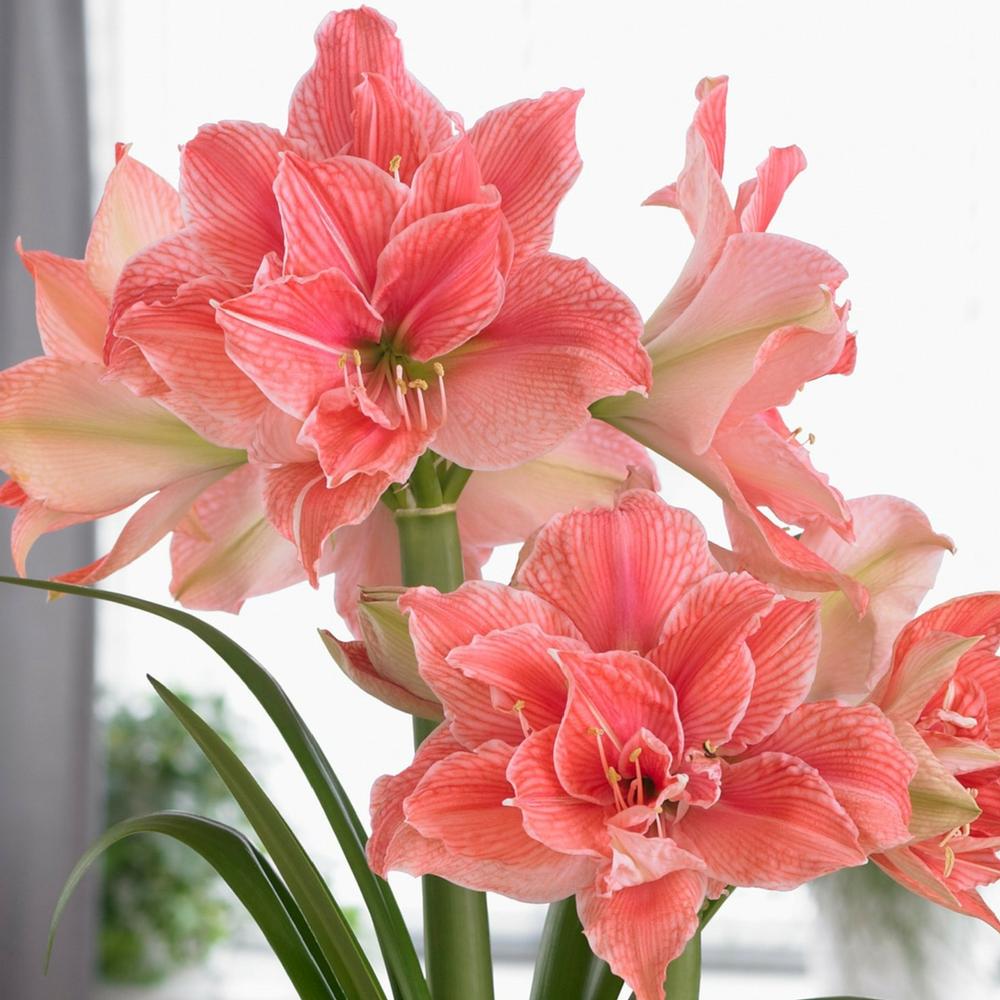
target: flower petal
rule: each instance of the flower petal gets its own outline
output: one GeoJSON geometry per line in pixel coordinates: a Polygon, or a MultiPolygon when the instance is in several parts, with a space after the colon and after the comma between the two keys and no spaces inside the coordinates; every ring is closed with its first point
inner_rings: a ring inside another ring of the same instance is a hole
{"type": "Polygon", "coordinates": [[[284,273],[305,276],[330,268],[339,268],[365,295],[370,295],[375,282],[377,259],[389,238],[390,227],[406,197],[405,189],[385,170],[357,157],[342,156],[322,163],[312,163],[292,153],[282,156],[274,186],[280,212],[285,242],[284,273]]]}
{"type": "Polygon", "coordinates": [[[982,593],[953,599],[935,607],[907,623],[899,634],[893,655],[897,661],[906,656],[910,649],[930,632],[947,632],[962,636],[982,636],[981,649],[994,653],[1000,640],[1000,593],[982,593]]]}
{"type": "Polygon", "coordinates": [[[106,302],[110,303],[115,284],[127,259],[143,248],[180,228],[183,223],[179,195],[164,179],[128,154],[128,147],[119,144],[116,149],[116,164],[109,176],[94,218],[85,253],[88,277],[94,289],[106,302]]]}
{"type": "Polygon", "coordinates": [[[181,189],[186,220],[195,224],[196,243],[208,260],[222,269],[226,275],[246,285],[251,283],[263,257],[270,252],[281,252],[283,243],[278,207],[272,189],[282,152],[296,149],[295,145],[275,129],[247,122],[231,121],[202,126],[194,139],[183,145],[181,156],[181,189]]]}
{"type": "Polygon", "coordinates": [[[298,560],[294,545],[275,530],[267,519],[263,496],[265,475],[261,466],[247,465],[235,471],[203,493],[197,500],[184,520],[175,528],[170,551],[173,574],[170,585],[171,595],[186,607],[201,610],[222,610],[237,613],[248,598],[282,589],[305,579],[306,575],[298,560]]]}
{"type": "Polygon", "coordinates": [[[794,757],[769,751],[734,764],[723,763],[722,792],[718,802],[708,809],[690,808],[672,830],[678,844],[705,859],[710,876],[730,884],[775,889],[788,889],[841,868],[862,864],[867,859],[859,844],[856,826],[817,771],[794,757]]]}
{"type": "Polygon", "coordinates": [[[498,269],[500,232],[503,220],[498,203],[468,205],[418,220],[394,237],[381,254],[372,304],[394,333],[401,352],[421,361],[428,361],[456,348],[478,333],[497,315],[504,297],[504,282],[498,269]]]}
{"type": "Polygon", "coordinates": [[[416,109],[432,149],[451,134],[452,122],[438,102],[406,72],[394,24],[369,6],[358,9],[330,14],[318,28],[315,37],[317,53],[315,62],[296,87],[289,110],[288,135],[304,141],[318,160],[340,155],[354,136],[352,112],[355,90],[366,72],[384,75],[396,91],[416,109]]]}
{"type": "Polygon", "coordinates": [[[700,872],[680,870],[668,874],[656,881],[615,892],[604,898],[591,888],[577,894],[579,916],[593,953],[608,962],[613,972],[622,977],[635,992],[636,1000],[664,1000],[664,982],[668,963],[680,955],[698,928],[698,913],[705,899],[706,879],[700,872]]]}
{"type": "Polygon", "coordinates": [[[489,328],[443,360],[449,411],[462,416],[445,423],[437,437],[436,451],[469,468],[498,468],[534,458],[550,450],[587,419],[587,407],[597,399],[633,390],[644,391],[649,384],[649,360],[637,341],[641,323],[632,303],[584,260],[573,261],[542,252],[522,262],[508,276],[503,309],[489,328]]]}
{"type": "Polygon", "coordinates": [[[23,264],[35,282],[35,316],[45,355],[69,361],[98,362],[102,360],[103,346],[108,320],[107,304],[90,283],[85,262],[63,257],[44,251],[24,251],[19,238],[14,244],[23,264]]]}
{"type": "Polygon", "coordinates": [[[600,508],[557,515],[540,531],[516,575],[516,582],[563,610],[576,625],[594,650],[623,649],[647,651],[659,642],[667,616],[686,590],[718,568],[709,551],[702,526],[689,512],[670,507],[652,492],[636,490],[623,494],[612,509],[600,508]]]}
{"type": "Polygon", "coordinates": [[[584,92],[562,89],[537,98],[521,100],[487,113],[469,130],[468,139],[475,152],[485,183],[495,185],[501,193],[503,210],[513,232],[517,255],[521,257],[548,248],[551,242],[556,208],[578,175],[582,165],[575,139],[575,115],[584,92]]]}
{"type": "Polygon", "coordinates": [[[856,701],[872,689],[888,668],[892,645],[903,623],[909,620],[933,583],[945,551],[953,547],[950,539],[933,531],[925,515],[912,504],[892,496],[871,496],[849,501],[857,542],[849,544],[828,527],[818,524],[807,528],[801,538],[802,545],[866,588],[871,598],[867,613],[860,619],[846,596],[835,592],[821,597],[822,645],[816,680],[809,699],[814,700],[835,697],[856,701]]]}
{"type": "Polygon", "coordinates": [[[861,847],[867,853],[889,849],[909,841],[908,825],[911,813],[908,785],[916,770],[915,760],[899,743],[889,720],[874,706],[848,707],[832,702],[820,702],[801,706],[790,714],[776,731],[751,753],[774,751],[795,757],[814,768],[826,782],[857,827],[861,847]]]}
{"type": "Polygon", "coordinates": [[[787,147],[771,147],[766,160],[757,167],[755,180],[741,185],[735,209],[743,231],[764,232],[772,219],[789,185],[806,166],[806,159],[801,149],[795,145],[787,147]]]}
{"type": "Polygon", "coordinates": [[[404,802],[405,819],[424,837],[439,840],[450,853],[476,861],[473,877],[463,882],[468,887],[497,892],[528,902],[551,902],[565,897],[586,883],[593,874],[593,864],[587,860],[554,852],[526,834],[518,807],[506,803],[514,792],[505,775],[513,750],[498,740],[480,746],[475,752],[457,751],[432,766],[404,802]]]}
{"type": "Polygon", "coordinates": [[[804,602],[788,599],[778,603],[761,621],[759,630],[746,640],[754,665],[754,680],[748,707],[726,747],[727,751],[738,752],[757,743],[776,729],[781,721],[804,700],[814,679],[821,638],[818,601],[804,602]]]}
{"type": "Polygon", "coordinates": [[[342,361],[354,348],[379,341],[382,322],[347,276],[339,269],[330,269],[309,278],[286,277],[218,306],[217,321],[225,332],[226,352],[275,405],[304,420],[325,391],[344,382],[342,361]]]}
{"type": "Polygon", "coordinates": [[[663,672],[676,691],[679,715],[683,723],[686,746],[699,748],[707,742],[717,748],[728,742],[747,709],[754,683],[754,664],[745,641],[759,626],[761,616],[771,608],[778,596],[772,589],[746,574],[717,573],[706,577],[689,590],[675,607],[667,621],[663,641],[647,655],[663,672]]]}
{"type": "Polygon", "coordinates": [[[409,184],[417,167],[422,163],[429,151],[429,144],[420,119],[419,110],[405,101],[386,77],[378,73],[366,73],[354,92],[353,124],[355,132],[350,152],[355,156],[364,158],[383,171],[395,171],[403,183],[409,184]]]}
{"type": "Polygon", "coordinates": [[[222,449],[206,442],[157,403],[139,398],[119,384],[101,381],[102,367],[37,357],[0,373],[0,466],[9,472],[33,499],[47,501],[50,506],[66,511],[101,515],[126,505],[173,482],[203,472],[235,466],[245,460],[242,452],[222,449]]]}

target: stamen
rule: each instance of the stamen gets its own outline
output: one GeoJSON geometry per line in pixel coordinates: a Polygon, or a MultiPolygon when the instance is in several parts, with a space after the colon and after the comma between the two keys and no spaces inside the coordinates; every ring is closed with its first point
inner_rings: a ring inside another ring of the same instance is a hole
{"type": "Polygon", "coordinates": [[[945,861],[943,874],[945,878],[949,877],[954,869],[956,858],[954,850],[950,847],[945,847],[945,861]]]}
{"type": "Polygon", "coordinates": [[[443,365],[439,362],[434,362],[433,368],[438,378],[438,382],[441,400],[441,416],[443,422],[447,415],[447,405],[444,384],[444,377],[445,371],[443,365]]]}
{"type": "Polygon", "coordinates": [[[798,427],[790,432],[786,440],[790,441],[793,440],[797,440],[799,434],[801,434],[803,429],[802,427],[798,427]]]}
{"type": "Polygon", "coordinates": [[[616,804],[619,810],[623,811],[628,807],[624,797],[620,789],[620,784],[622,777],[614,767],[610,767],[607,772],[607,776],[613,790],[616,804]]]}
{"type": "Polygon", "coordinates": [[[807,435],[807,443],[811,446],[815,444],[816,440],[816,435],[810,431],[807,435]]]}
{"type": "Polygon", "coordinates": [[[655,822],[658,836],[663,837],[664,835],[664,830],[662,820],[662,816],[663,810],[662,806],[657,806],[655,812],[655,822]]]}
{"type": "Polygon", "coordinates": [[[512,711],[517,715],[520,724],[525,738],[529,737],[533,731],[527,721],[523,713],[526,702],[522,699],[518,699],[512,707],[512,711]]]}
{"type": "Polygon", "coordinates": [[[428,383],[424,380],[419,378],[408,382],[408,388],[416,388],[420,420],[420,425],[422,430],[427,430],[427,417],[423,394],[428,388],[428,383]]]}
{"type": "Polygon", "coordinates": [[[627,808],[627,804],[619,786],[621,775],[609,764],[603,744],[604,729],[596,727],[589,727],[587,733],[596,737],[599,755],[603,770],[613,790],[616,804],[619,809],[623,810],[627,808]]]}
{"type": "Polygon", "coordinates": [[[703,744],[703,750],[706,756],[711,757],[717,756],[718,748],[710,741],[706,740],[703,744]]]}
{"type": "MultiPolygon", "coordinates": [[[[633,749],[629,756],[629,761],[635,765],[635,776],[633,780],[633,786],[635,790],[635,798],[639,805],[644,805],[644,794],[641,767],[639,761],[642,751],[642,747],[640,746],[633,749]]],[[[630,789],[630,798],[632,797],[632,793],[630,789]]]]}
{"type": "Polygon", "coordinates": [[[365,386],[362,365],[362,360],[360,352],[356,347],[352,353],[355,366],[358,389],[363,392],[365,391],[365,386]]]}
{"type": "Polygon", "coordinates": [[[393,175],[396,181],[400,180],[399,172],[401,164],[401,155],[396,153],[390,160],[388,168],[389,172],[393,175]]]}
{"type": "Polygon", "coordinates": [[[353,406],[356,405],[355,395],[351,388],[349,376],[347,368],[347,356],[342,354],[338,360],[338,365],[342,372],[343,377],[344,387],[353,406]]]}
{"type": "Polygon", "coordinates": [[[401,364],[397,364],[395,371],[396,395],[396,401],[404,420],[407,430],[412,430],[412,425],[405,397],[407,389],[407,385],[406,381],[403,377],[403,369],[401,364]]]}

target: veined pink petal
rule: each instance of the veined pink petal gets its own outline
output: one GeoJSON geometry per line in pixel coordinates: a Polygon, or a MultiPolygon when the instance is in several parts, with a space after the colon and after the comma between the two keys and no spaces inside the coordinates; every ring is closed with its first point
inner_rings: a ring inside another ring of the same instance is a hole
{"type": "Polygon", "coordinates": [[[612,893],[609,897],[603,897],[591,888],[577,894],[578,910],[585,934],[593,952],[607,961],[613,971],[624,979],[635,992],[637,1000],[664,1000],[663,986],[668,963],[679,956],[698,927],[698,913],[705,899],[706,879],[702,872],[679,870],[665,875],[659,880],[612,893]]]}
{"type": "Polygon", "coordinates": [[[496,196],[492,189],[485,187],[479,165],[467,135],[459,135],[442,148],[428,156],[419,166],[413,176],[409,194],[402,209],[392,225],[393,236],[418,219],[431,214],[446,212],[463,205],[491,201],[496,196]]]}
{"type": "Polygon", "coordinates": [[[450,412],[461,412],[462,417],[443,424],[434,448],[457,463],[478,468],[500,468],[533,458],[554,448],[571,432],[586,422],[588,405],[605,395],[645,390],[649,382],[649,359],[638,343],[639,319],[633,305],[622,293],[604,280],[585,260],[574,261],[541,252],[523,261],[508,277],[503,308],[490,327],[443,360],[450,412]]]}
{"type": "Polygon", "coordinates": [[[680,848],[669,837],[647,837],[644,833],[619,827],[614,821],[608,824],[611,845],[611,866],[599,876],[597,882],[598,892],[603,896],[640,885],[656,882],[665,875],[678,870],[704,871],[704,862],[698,857],[680,848]]]}
{"type": "Polygon", "coordinates": [[[663,641],[646,656],[658,666],[674,687],[687,745],[699,747],[706,743],[718,747],[728,742],[748,707],[754,683],[754,662],[746,645],[747,638],[757,630],[762,615],[769,610],[778,596],[772,589],[746,574],[717,573],[706,577],[689,590],[675,607],[667,621],[663,641]]]}
{"type": "Polygon", "coordinates": [[[421,121],[419,109],[406,102],[403,96],[395,91],[388,78],[378,73],[366,73],[354,92],[353,124],[354,134],[351,151],[354,156],[364,158],[380,169],[397,173],[402,182],[409,184],[417,167],[422,163],[429,151],[429,143],[421,121]]]}
{"type": "Polygon", "coordinates": [[[164,179],[128,154],[128,147],[120,144],[116,148],[116,164],[107,180],[102,198],[95,215],[86,248],[85,257],[88,277],[95,291],[110,305],[115,284],[127,259],[143,248],[180,228],[183,222],[178,194],[164,179]]]}
{"type": "Polygon", "coordinates": [[[579,629],[594,650],[622,649],[646,651],[658,643],[668,614],[688,588],[719,568],[709,553],[703,529],[691,513],[670,507],[652,492],[636,490],[624,494],[613,508],[571,512],[554,517],[538,534],[516,577],[516,582],[563,610],[579,629]]]}
{"type": "Polygon", "coordinates": [[[353,138],[353,119],[354,93],[365,73],[377,73],[386,77],[398,94],[416,110],[431,146],[435,148],[451,134],[451,120],[438,102],[406,72],[394,24],[370,7],[330,14],[319,27],[315,37],[317,54],[315,63],[300,81],[292,97],[289,113],[288,135],[304,141],[318,160],[341,154],[353,138]]]}
{"type": "Polygon", "coordinates": [[[56,577],[57,581],[79,585],[92,585],[127,565],[146,552],[169,533],[187,513],[197,498],[219,480],[230,473],[226,467],[203,472],[167,485],[146,502],[128,521],[109,552],[88,565],[56,577]]]}
{"type": "Polygon", "coordinates": [[[108,317],[107,305],[90,283],[85,262],[63,257],[44,251],[24,251],[19,237],[14,246],[35,283],[35,304],[36,320],[45,354],[68,361],[101,362],[108,317]]]}
{"type": "Polygon", "coordinates": [[[305,276],[330,268],[339,268],[366,295],[370,295],[374,286],[378,256],[388,241],[390,228],[406,197],[406,190],[385,169],[353,156],[342,156],[320,163],[314,163],[287,152],[282,158],[274,186],[280,212],[285,241],[284,273],[305,276]]]}
{"type": "Polygon", "coordinates": [[[225,332],[227,354],[275,404],[298,418],[305,418],[325,391],[344,382],[342,359],[348,360],[353,349],[378,342],[382,322],[342,270],[330,269],[308,278],[287,277],[219,305],[217,314],[218,322],[225,332]]]}
{"type": "Polygon", "coordinates": [[[512,756],[506,775],[515,792],[511,802],[521,810],[523,827],[534,839],[561,853],[601,857],[608,853],[608,836],[606,825],[606,811],[603,806],[571,795],[561,784],[554,768],[555,743],[558,727],[553,725],[533,732],[523,741],[512,756]]]}
{"type": "Polygon", "coordinates": [[[295,546],[278,532],[267,519],[263,496],[265,474],[260,466],[248,465],[234,471],[200,495],[184,519],[174,530],[170,551],[173,574],[170,585],[171,594],[187,608],[238,612],[248,598],[281,589],[305,579],[306,575],[298,560],[295,546]]]}
{"type": "Polygon", "coordinates": [[[773,734],[751,752],[755,755],[760,752],[773,751],[789,755],[816,769],[856,825],[861,846],[866,853],[888,849],[907,842],[911,836],[908,828],[911,812],[908,785],[916,770],[915,760],[900,744],[888,719],[874,706],[848,707],[832,702],[820,702],[801,706],[790,714],[773,734]]]}
{"type": "Polygon", "coordinates": [[[704,858],[711,876],[729,884],[786,890],[835,870],[864,863],[866,856],[859,843],[857,828],[828,785],[814,768],[787,754],[768,752],[734,764],[723,763],[722,796],[709,810],[690,808],[672,830],[678,844],[704,858]]]}
{"type": "Polygon", "coordinates": [[[818,601],[804,602],[789,599],[780,602],[762,618],[759,630],[747,639],[747,646],[754,662],[754,679],[749,705],[725,749],[738,752],[757,743],[776,729],[782,719],[804,700],[814,680],[821,639],[818,601]]]}
{"type": "Polygon", "coordinates": [[[491,546],[523,541],[554,515],[573,508],[588,508],[612,503],[625,484],[631,467],[651,476],[651,485],[655,488],[655,470],[645,449],[617,430],[599,421],[591,419],[550,452],[536,459],[511,468],[492,472],[477,472],[469,481],[458,502],[458,518],[462,536],[465,542],[491,546]]]}
{"type": "Polygon", "coordinates": [[[65,362],[54,358],[35,358],[0,373],[0,464],[33,497],[63,511],[101,515],[122,507],[177,480],[211,470],[231,467],[244,461],[243,453],[216,447],[197,435],[157,403],[135,397],[125,386],[101,381],[102,369],[97,365],[65,362]]]}
{"type": "Polygon", "coordinates": [[[579,634],[572,624],[560,611],[531,593],[483,581],[471,581],[451,593],[442,595],[432,588],[422,587],[409,590],[399,600],[399,607],[410,614],[410,632],[416,651],[421,675],[445,706],[448,718],[456,720],[455,736],[462,741],[465,727],[473,727],[476,738],[468,741],[470,748],[483,742],[480,734],[487,731],[505,734],[515,741],[522,735],[519,723],[512,713],[507,721],[495,710],[488,686],[467,677],[448,663],[446,659],[451,650],[468,644],[477,635],[534,622],[545,634],[579,639],[579,634]]]}
{"type": "Polygon", "coordinates": [[[983,636],[981,648],[994,652],[1000,639],[1000,593],[982,593],[953,599],[935,607],[907,623],[899,634],[893,654],[895,660],[899,660],[907,654],[910,648],[931,632],[948,632],[963,636],[983,636]]]}
{"type": "Polygon", "coordinates": [[[388,427],[372,419],[346,395],[339,385],[321,396],[316,406],[303,423],[299,442],[314,449],[327,477],[328,485],[336,487],[358,474],[385,474],[391,482],[405,482],[412,471],[414,463],[425,450],[432,435],[432,429],[408,428],[397,426],[388,427]]]}
{"type": "Polygon", "coordinates": [[[842,495],[830,485],[828,477],[813,468],[807,451],[787,428],[776,410],[769,410],[747,419],[737,426],[716,436],[713,446],[735,480],[748,503],[756,507],[767,506],[784,522],[804,526],[814,522],[825,523],[850,541],[853,537],[850,512],[842,495]]]}
{"type": "Polygon", "coordinates": [[[953,547],[949,538],[934,532],[925,515],[912,504],[894,497],[874,496],[849,501],[857,542],[849,544],[827,527],[818,524],[807,528],[800,539],[804,546],[867,589],[871,597],[867,613],[861,620],[845,596],[833,592],[821,598],[823,643],[811,701],[835,697],[856,701],[872,689],[887,669],[893,643],[903,623],[909,620],[933,583],[945,550],[953,547]]]}
{"type": "Polygon", "coordinates": [[[250,284],[262,258],[270,251],[281,252],[283,241],[278,208],[272,188],[282,152],[297,149],[296,145],[272,128],[247,122],[230,121],[203,126],[192,140],[184,145],[181,156],[181,190],[186,221],[196,224],[195,234],[198,247],[209,261],[222,269],[226,275],[246,285],[250,284]]]}
{"type": "Polygon", "coordinates": [[[449,852],[478,861],[474,883],[467,887],[500,892],[528,902],[549,902],[561,899],[583,886],[593,875],[592,861],[554,852],[526,834],[518,807],[505,804],[514,792],[505,775],[513,750],[501,741],[491,741],[473,751],[458,751],[432,765],[403,804],[407,822],[426,838],[439,840],[449,852]]]}
{"type": "MultiPolygon", "coordinates": [[[[178,396],[185,397],[224,424],[227,445],[245,447],[252,437],[257,423],[268,402],[262,393],[225,353],[225,333],[216,322],[216,311],[209,300],[228,298],[240,290],[231,281],[208,277],[184,284],[171,301],[151,304],[138,303],[123,314],[115,330],[116,337],[136,343],[151,367],[178,396]]],[[[192,421],[193,426],[208,437],[212,432],[192,421]]]]}
{"type": "Polygon", "coordinates": [[[562,89],[533,100],[522,100],[489,112],[474,125],[468,135],[486,183],[495,185],[500,190],[503,210],[513,232],[517,256],[522,257],[548,248],[551,242],[556,208],[578,175],[582,164],[575,141],[575,115],[584,92],[562,89]]]}
{"type": "Polygon", "coordinates": [[[563,787],[574,796],[599,804],[612,802],[612,794],[600,747],[603,742],[607,759],[615,762],[634,735],[645,729],[662,743],[676,761],[685,745],[676,694],[672,686],[653,664],[637,655],[616,650],[603,654],[565,650],[555,654],[569,681],[569,697],[565,714],[556,737],[554,751],[555,770],[563,787]]]}
{"type": "MultiPolygon", "coordinates": [[[[520,741],[522,727],[532,730],[539,730],[560,722],[566,707],[568,691],[567,680],[551,652],[572,650],[587,652],[587,647],[582,641],[563,636],[552,636],[542,631],[537,624],[531,623],[491,632],[484,636],[474,636],[468,645],[455,648],[445,658],[450,667],[492,689],[492,701],[497,712],[508,716],[512,738],[506,740],[512,744],[520,741]]],[[[453,729],[464,742],[474,742],[477,734],[460,718],[453,723],[453,729]]],[[[494,721],[480,739],[484,741],[497,734],[494,721]]]]}
{"type": "Polygon", "coordinates": [[[762,232],[766,230],[778,207],[787,188],[794,179],[806,166],[806,159],[801,149],[796,146],[783,147],[771,147],[766,160],[757,167],[755,180],[744,183],[740,188],[735,208],[736,214],[739,218],[743,231],[762,232]]]}
{"type": "Polygon", "coordinates": [[[439,726],[420,745],[411,765],[398,774],[382,776],[373,784],[370,803],[372,830],[366,849],[368,861],[373,871],[384,878],[400,859],[421,853],[441,855],[443,851],[406,824],[403,804],[432,765],[463,748],[452,736],[447,726],[439,726]]]}
{"type": "MultiPolygon", "coordinates": [[[[36,541],[45,534],[93,520],[101,515],[95,514],[82,514],[68,513],[47,507],[44,502],[24,497],[21,503],[12,505],[18,508],[11,529],[11,552],[15,570],[21,576],[27,575],[26,560],[36,541]]],[[[16,485],[11,482],[4,486],[16,485]]]]}
{"type": "Polygon", "coordinates": [[[264,498],[269,518],[279,532],[295,544],[301,562],[312,585],[317,586],[320,559],[327,539],[338,528],[360,522],[370,513],[389,484],[388,477],[373,475],[357,475],[339,487],[329,488],[326,483],[326,477],[318,463],[305,462],[285,465],[269,470],[266,475],[264,498]]]}
{"type": "Polygon", "coordinates": [[[428,361],[456,348],[481,331],[497,315],[504,297],[504,281],[498,269],[500,232],[503,220],[498,203],[468,205],[418,220],[391,239],[378,260],[378,276],[372,298],[373,307],[384,317],[386,327],[393,332],[400,350],[418,361],[428,361]]]}
{"type": "Polygon", "coordinates": [[[366,693],[380,701],[405,713],[427,719],[438,721],[443,718],[442,706],[435,700],[424,698],[404,685],[380,672],[374,667],[364,641],[341,641],[327,631],[321,630],[320,635],[334,661],[351,681],[366,693]]]}

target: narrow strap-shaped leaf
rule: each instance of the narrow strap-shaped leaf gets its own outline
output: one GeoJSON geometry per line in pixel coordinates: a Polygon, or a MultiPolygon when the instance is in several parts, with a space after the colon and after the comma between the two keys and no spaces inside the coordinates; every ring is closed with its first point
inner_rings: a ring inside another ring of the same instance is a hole
{"type": "Polygon", "coordinates": [[[530,1000],[544,1000],[560,994],[569,997],[583,997],[590,970],[591,951],[578,917],[575,895],[549,906],[541,938],[531,987],[530,1000]]]}
{"type": "Polygon", "coordinates": [[[271,858],[313,933],[320,948],[350,1000],[381,1000],[384,995],[372,969],[352,930],[320,874],[291,829],[251,774],[225,742],[201,717],[163,685],[150,676],[150,681],[157,693],[201,748],[241,807],[271,858]]]}
{"type": "Polygon", "coordinates": [[[0,576],[0,582],[36,589],[97,599],[143,611],[176,624],[190,632],[210,647],[245,684],[272,720],[311,786],[328,820],[360,890],[371,917],[393,987],[393,993],[400,1000],[429,1000],[429,994],[417,955],[395,899],[387,883],[370,871],[365,854],[366,833],[350,801],[322,750],[284,691],[271,674],[246,651],[222,632],[201,619],[182,610],[114,592],[48,581],[0,576]]]}
{"type": "Polygon", "coordinates": [[[126,820],[113,826],[93,842],[77,863],[64,885],[52,918],[45,962],[47,966],[60,918],[79,881],[95,861],[110,847],[122,839],[141,833],[156,833],[168,836],[188,846],[208,862],[231,888],[261,930],[302,1000],[344,1000],[346,995],[336,982],[326,964],[317,962],[301,935],[292,912],[276,892],[271,879],[273,875],[255,848],[243,835],[229,827],[203,817],[179,812],[159,812],[126,820]]]}

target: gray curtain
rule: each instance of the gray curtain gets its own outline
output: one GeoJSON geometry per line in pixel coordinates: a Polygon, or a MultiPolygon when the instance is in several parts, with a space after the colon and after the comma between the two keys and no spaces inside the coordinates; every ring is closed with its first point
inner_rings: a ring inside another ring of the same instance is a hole
{"type": "MultiPolygon", "coordinates": [[[[92,732],[93,676],[93,611],[86,601],[67,598],[48,605],[42,593],[0,588],[0,996],[17,1000],[88,1000],[93,966],[94,895],[92,883],[71,904],[59,934],[48,978],[41,973],[48,923],[61,883],[95,831],[97,801],[92,732]]],[[[88,137],[82,0],[0,0],[0,339],[0,366],[6,367],[41,352],[34,322],[33,285],[12,249],[15,237],[22,234],[26,246],[82,257],[89,217],[88,137]]],[[[42,541],[30,570],[38,576],[83,564],[93,557],[91,531],[77,529],[42,541]]],[[[4,573],[12,572],[5,539],[12,519],[3,511],[0,565],[4,573]]]]}

